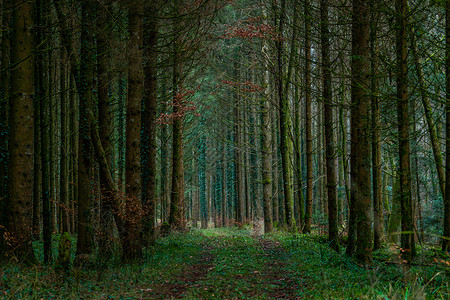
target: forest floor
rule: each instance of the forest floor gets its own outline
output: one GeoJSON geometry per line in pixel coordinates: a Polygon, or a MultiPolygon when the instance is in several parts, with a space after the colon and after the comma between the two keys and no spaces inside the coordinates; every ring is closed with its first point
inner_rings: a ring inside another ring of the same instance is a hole
{"type": "Polygon", "coordinates": [[[0,298],[9,299],[27,298],[40,299],[169,299],[175,298],[198,299],[338,299],[450,299],[450,272],[449,259],[430,247],[419,249],[419,257],[409,266],[398,259],[397,250],[386,248],[374,253],[374,264],[369,268],[364,268],[345,255],[330,250],[324,238],[319,236],[292,235],[279,232],[265,236],[252,235],[251,229],[222,228],[218,229],[194,230],[187,234],[174,234],[157,240],[152,248],[148,249],[141,263],[128,265],[113,263],[107,265],[93,264],[84,268],[73,268],[70,274],[65,274],[49,266],[38,265],[31,267],[12,265],[0,266],[0,298]]]}

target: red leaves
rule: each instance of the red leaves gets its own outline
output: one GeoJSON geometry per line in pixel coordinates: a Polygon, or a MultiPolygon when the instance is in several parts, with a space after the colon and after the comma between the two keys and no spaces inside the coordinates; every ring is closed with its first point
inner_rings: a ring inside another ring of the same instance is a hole
{"type": "Polygon", "coordinates": [[[256,38],[260,38],[270,40],[278,41],[282,41],[285,39],[279,35],[273,27],[265,22],[262,22],[261,16],[239,21],[237,25],[227,25],[226,32],[222,38],[226,39],[230,39],[235,37],[250,40],[256,38]]]}
{"type": "Polygon", "coordinates": [[[192,112],[194,116],[200,116],[201,114],[197,112],[198,107],[194,103],[193,101],[189,101],[188,99],[193,96],[198,89],[194,90],[190,89],[182,89],[178,92],[177,92],[175,96],[169,104],[171,106],[174,108],[172,113],[161,113],[157,120],[160,125],[167,124],[173,124],[173,121],[184,118],[187,112],[192,112]]]}

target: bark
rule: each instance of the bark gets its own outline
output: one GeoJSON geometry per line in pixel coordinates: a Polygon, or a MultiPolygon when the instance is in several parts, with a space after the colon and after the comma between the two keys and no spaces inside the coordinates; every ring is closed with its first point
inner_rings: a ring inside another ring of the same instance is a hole
{"type": "MultiPolygon", "coordinates": [[[[100,139],[105,152],[105,158],[109,165],[112,160],[112,152],[113,146],[112,142],[113,126],[113,119],[112,104],[109,95],[109,84],[110,80],[109,63],[110,54],[108,48],[108,36],[110,32],[108,20],[111,8],[111,0],[102,0],[97,7],[97,31],[97,55],[98,91],[98,109],[99,131],[100,139]]],[[[101,259],[107,260],[113,256],[113,246],[112,244],[114,223],[111,195],[106,188],[108,180],[103,171],[100,171],[100,191],[101,195],[100,204],[100,228],[101,234],[99,238],[99,250],[101,259]]]]}
{"type": "Polygon", "coordinates": [[[446,148],[446,178],[444,204],[444,229],[443,236],[442,249],[445,253],[450,251],[450,179],[450,113],[450,47],[450,2],[446,2],[446,57],[445,61],[446,81],[446,148]]]}
{"type": "MultiPolygon", "coordinates": [[[[6,228],[7,224],[7,185],[8,163],[8,142],[9,136],[8,114],[9,100],[10,74],[8,66],[10,65],[10,25],[11,15],[10,10],[5,9],[10,7],[10,0],[5,0],[0,3],[2,9],[0,13],[2,18],[1,23],[3,29],[1,33],[1,43],[0,52],[1,50],[0,73],[0,225],[6,228]]],[[[0,229],[0,237],[3,236],[4,230],[1,226],[0,229]]],[[[0,238],[0,252],[3,243],[3,239],[0,238]]]]}
{"type": "Polygon", "coordinates": [[[380,110],[378,86],[378,53],[377,30],[378,22],[377,9],[374,3],[371,3],[370,26],[370,46],[371,68],[371,106],[372,112],[371,116],[372,136],[372,180],[373,192],[374,222],[374,250],[380,249],[383,236],[382,191],[382,183],[381,170],[382,172],[381,159],[380,110]]]}
{"type": "Polygon", "coordinates": [[[145,89],[143,119],[143,131],[144,135],[143,139],[144,145],[142,145],[142,154],[144,163],[143,168],[143,190],[142,201],[145,208],[146,214],[144,222],[144,236],[147,243],[154,236],[155,224],[156,198],[156,121],[157,99],[157,74],[156,70],[157,56],[157,50],[156,52],[158,28],[156,21],[156,1],[151,1],[150,5],[147,9],[148,13],[144,41],[144,48],[146,60],[144,68],[145,80],[145,89]]]}
{"type": "Polygon", "coordinates": [[[91,183],[89,172],[93,165],[91,154],[91,142],[90,135],[91,125],[88,121],[88,104],[92,103],[93,71],[92,37],[88,25],[93,16],[92,3],[87,2],[83,2],[81,8],[82,12],[81,53],[80,51],[81,62],[79,72],[79,118],[80,122],[79,129],[78,173],[78,221],[77,230],[78,234],[76,255],[79,257],[82,255],[90,255],[92,252],[91,207],[91,194],[90,189],[91,183]]]}
{"type": "Polygon", "coordinates": [[[406,0],[396,0],[396,6],[398,14],[397,35],[397,62],[398,66],[397,83],[397,105],[398,121],[399,143],[399,162],[400,188],[401,218],[401,239],[402,257],[409,261],[415,256],[414,228],[413,219],[413,209],[411,197],[411,182],[409,132],[409,113],[407,87],[407,23],[408,13],[406,0]]]}
{"type": "MultiPolygon", "coordinates": [[[[172,143],[172,182],[170,204],[170,208],[169,223],[174,230],[184,230],[186,225],[185,214],[184,182],[183,139],[184,126],[182,118],[175,118],[173,122],[172,143]]],[[[172,96],[174,104],[173,111],[173,115],[176,115],[181,112],[181,108],[178,106],[177,93],[181,91],[182,85],[182,75],[181,77],[182,67],[181,38],[178,29],[183,26],[183,22],[180,21],[181,9],[181,0],[174,0],[176,19],[175,26],[176,37],[174,38],[173,61],[173,90],[174,94],[172,96]]]]}
{"type": "Polygon", "coordinates": [[[226,144],[222,144],[222,227],[226,227],[227,225],[227,212],[226,214],[227,206],[227,199],[228,201],[227,192],[227,175],[226,170],[227,166],[226,155],[226,144]]]}
{"type": "Polygon", "coordinates": [[[34,23],[33,17],[34,1],[17,0],[13,1],[14,7],[12,18],[13,34],[11,44],[11,62],[16,66],[11,71],[11,99],[9,115],[10,127],[10,134],[8,146],[9,157],[8,166],[8,223],[7,230],[12,239],[12,254],[20,261],[35,261],[34,254],[31,242],[32,238],[32,210],[33,188],[33,136],[34,114],[33,110],[34,84],[34,44],[32,32],[34,23]]]}
{"type": "Polygon", "coordinates": [[[369,118],[370,96],[368,91],[369,85],[369,15],[370,11],[369,6],[370,1],[366,0],[354,0],[353,5],[352,46],[352,98],[351,121],[351,201],[356,217],[356,232],[357,236],[356,245],[356,254],[358,259],[365,264],[369,264],[372,259],[371,212],[370,157],[370,127],[369,118]]]}
{"type": "Polygon", "coordinates": [[[311,45],[310,34],[311,30],[310,10],[310,0],[305,0],[305,75],[305,120],[306,142],[306,167],[307,171],[306,184],[306,193],[305,216],[305,222],[304,233],[311,233],[312,210],[313,188],[313,170],[312,157],[313,153],[312,146],[313,141],[312,134],[312,121],[311,98],[311,45]]]}
{"type": "Polygon", "coordinates": [[[262,51],[264,56],[265,65],[263,82],[265,87],[265,94],[261,100],[262,104],[261,113],[261,125],[262,134],[261,132],[262,146],[261,152],[262,160],[262,176],[263,192],[264,214],[264,233],[268,233],[272,231],[273,227],[272,206],[272,144],[272,133],[270,111],[271,111],[269,98],[271,89],[269,79],[270,81],[269,72],[269,44],[264,42],[262,51]]]}
{"type": "Polygon", "coordinates": [[[334,127],[334,121],[332,103],[331,69],[330,54],[330,47],[328,22],[328,0],[321,0],[320,4],[321,24],[322,68],[323,78],[324,124],[325,143],[326,153],[326,172],[328,203],[328,218],[329,244],[332,249],[339,251],[338,238],[337,213],[337,167],[335,153],[335,143],[333,125],[334,127]]]}
{"type": "MultiPolygon", "coordinates": [[[[64,64],[60,64],[60,81],[61,99],[60,97],[61,112],[60,116],[61,120],[61,134],[60,151],[61,155],[60,160],[60,194],[61,214],[60,216],[62,224],[62,233],[66,232],[70,232],[69,219],[69,211],[70,207],[69,202],[69,151],[69,145],[68,116],[68,102],[69,98],[66,89],[66,69],[64,64]]],[[[65,62],[64,48],[61,48],[61,60],[65,62]]]]}
{"type": "MultiPolygon", "coordinates": [[[[283,81],[283,45],[282,41],[276,41],[277,57],[277,85],[279,101],[280,125],[280,146],[282,165],[284,196],[285,216],[285,220],[290,231],[296,231],[294,212],[293,174],[292,158],[293,160],[293,149],[292,140],[290,134],[292,125],[292,121],[290,115],[290,105],[286,89],[285,89],[283,81]]],[[[286,6],[286,1],[282,0],[279,17],[278,31],[282,34],[284,29],[286,6]]]]}
{"type": "MultiPolygon", "coordinates": [[[[235,175],[236,177],[235,182],[236,204],[236,221],[240,227],[245,223],[245,191],[243,172],[243,154],[241,142],[242,138],[242,128],[240,124],[241,118],[240,107],[239,109],[240,101],[240,90],[237,85],[234,92],[234,100],[235,100],[233,109],[234,123],[234,155],[235,175]]],[[[239,82],[241,78],[239,70],[238,60],[236,60],[234,64],[234,80],[239,82]]]]}
{"type": "Polygon", "coordinates": [[[141,197],[142,190],[141,177],[141,153],[140,149],[141,129],[141,104],[143,93],[144,74],[143,69],[143,0],[138,0],[130,3],[128,7],[128,29],[130,37],[128,52],[128,81],[126,115],[126,153],[125,157],[126,167],[125,173],[126,179],[126,194],[127,198],[126,203],[126,233],[123,242],[123,261],[129,261],[139,258],[142,252],[141,237],[142,208],[141,197]]]}

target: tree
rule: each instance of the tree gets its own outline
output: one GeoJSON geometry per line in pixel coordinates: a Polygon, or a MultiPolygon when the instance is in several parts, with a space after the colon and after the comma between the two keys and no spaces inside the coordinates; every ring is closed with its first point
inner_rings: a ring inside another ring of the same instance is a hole
{"type": "Polygon", "coordinates": [[[396,0],[397,18],[397,36],[396,40],[397,44],[397,101],[399,152],[399,158],[400,192],[401,214],[401,238],[402,256],[408,261],[415,256],[414,228],[413,213],[413,209],[411,197],[411,182],[410,159],[409,132],[409,106],[407,88],[407,32],[408,8],[406,0],[396,0]]]}
{"type": "Polygon", "coordinates": [[[11,44],[11,62],[16,66],[11,71],[11,99],[9,115],[10,125],[8,174],[8,225],[7,230],[10,237],[9,243],[13,253],[20,261],[34,261],[34,254],[31,242],[33,185],[33,144],[34,138],[33,134],[34,116],[33,108],[34,86],[34,41],[32,32],[34,24],[33,14],[34,8],[34,1],[17,1],[13,2],[14,8],[12,18],[13,33],[11,44]]]}
{"type": "Polygon", "coordinates": [[[374,244],[373,249],[376,250],[381,248],[381,241],[383,237],[382,216],[383,218],[382,207],[382,177],[381,173],[382,169],[381,154],[380,119],[380,103],[378,87],[378,38],[377,34],[378,28],[378,6],[373,2],[371,2],[370,11],[370,70],[371,110],[372,148],[372,178],[374,218],[374,244]]]}
{"type": "MultiPolygon", "coordinates": [[[[293,149],[292,140],[290,135],[292,124],[290,113],[290,105],[287,93],[285,89],[283,78],[283,43],[281,39],[276,40],[277,60],[277,79],[276,77],[278,94],[280,121],[280,148],[282,163],[283,184],[284,190],[284,204],[286,212],[285,221],[291,231],[295,231],[294,204],[293,181],[293,165],[292,167],[293,149]]],[[[278,31],[282,35],[284,30],[286,7],[286,1],[282,0],[280,4],[278,31]]],[[[287,75],[287,81],[289,81],[289,75],[287,75]]]]}
{"type": "MultiPolygon", "coordinates": [[[[353,0],[352,41],[352,58],[351,62],[352,70],[352,96],[351,121],[351,211],[353,208],[355,214],[356,228],[356,254],[358,259],[366,264],[370,263],[372,259],[371,218],[370,216],[371,208],[370,162],[370,136],[369,109],[370,105],[369,78],[370,71],[369,66],[369,31],[370,1],[366,0],[353,0]]],[[[355,226],[355,224],[350,224],[350,226],[355,226]]]]}
{"type": "Polygon", "coordinates": [[[337,193],[336,189],[337,183],[337,169],[335,154],[334,129],[333,131],[334,121],[332,103],[331,69],[330,54],[330,46],[328,22],[328,0],[321,0],[320,4],[321,26],[322,67],[323,79],[323,94],[324,108],[323,112],[325,137],[326,159],[326,176],[327,184],[328,206],[328,217],[329,237],[330,247],[339,252],[338,239],[337,216],[337,193]]]}
{"type": "Polygon", "coordinates": [[[126,164],[126,195],[127,199],[126,204],[126,235],[123,241],[123,260],[126,261],[137,259],[141,254],[142,249],[141,240],[141,215],[142,210],[141,195],[141,150],[140,146],[141,136],[141,104],[143,93],[144,74],[143,71],[143,0],[136,0],[128,3],[128,27],[130,38],[128,52],[128,94],[126,110],[126,154],[125,158],[126,164]]]}
{"type": "MultiPolygon", "coordinates": [[[[170,208],[169,223],[174,229],[183,230],[186,222],[185,217],[184,181],[183,141],[183,118],[176,118],[173,120],[172,145],[172,187],[170,203],[170,208]]],[[[173,42],[173,101],[173,114],[176,115],[181,112],[182,108],[181,104],[182,100],[182,63],[182,54],[181,50],[182,44],[182,34],[179,30],[184,25],[180,18],[182,8],[180,0],[174,0],[174,5],[175,21],[174,28],[175,36],[173,42]]]]}
{"type": "Polygon", "coordinates": [[[306,182],[306,194],[305,217],[305,224],[304,233],[311,233],[312,210],[313,194],[313,166],[312,162],[313,156],[313,144],[312,129],[311,92],[311,50],[310,27],[311,17],[310,2],[309,0],[305,0],[304,4],[305,16],[305,44],[304,48],[305,52],[305,69],[304,73],[305,81],[305,116],[306,146],[306,167],[307,171],[306,182]]]}
{"type": "Polygon", "coordinates": [[[143,125],[143,131],[144,135],[142,143],[143,171],[142,169],[143,180],[142,201],[146,208],[148,214],[145,218],[144,227],[144,234],[147,236],[153,236],[155,225],[156,197],[156,152],[157,148],[156,141],[156,121],[157,99],[157,41],[158,30],[157,17],[157,1],[152,1],[147,10],[147,21],[144,29],[144,48],[146,61],[144,69],[145,83],[145,94],[143,116],[142,115],[143,125]]]}
{"type": "Polygon", "coordinates": [[[79,129],[78,173],[78,223],[77,230],[78,234],[76,255],[81,258],[84,255],[88,255],[92,254],[91,206],[90,178],[89,173],[93,166],[90,132],[92,124],[89,121],[89,107],[93,97],[93,78],[94,56],[92,47],[93,41],[92,33],[89,27],[89,21],[93,16],[93,10],[92,3],[88,1],[83,1],[81,5],[81,22],[82,26],[81,37],[81,49],[80,53],[81,63],[76,65],[79,69],[74,77],[79,76],[78,86],[79,100],[79,118],[80,122],[79,129]]]}
{"type": "Polygon", "coordinates": [[[444,230],[442,246],[442,250],[449,253],[450,247],[450,2],[446,2],[446,23],[445,27],[446,31],[445,57],[446,85],[446,152],[446,180],[445,184],[444,207],[444,230]]]}

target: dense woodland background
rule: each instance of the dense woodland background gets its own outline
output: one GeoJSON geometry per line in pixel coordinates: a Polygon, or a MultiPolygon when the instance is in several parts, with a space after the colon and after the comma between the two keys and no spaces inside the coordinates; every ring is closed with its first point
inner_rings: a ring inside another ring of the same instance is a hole
{"type": "Polygon", "coordinates": [[[45,263],[52,261],[52,234],[76,237],[76,259],[119,257],[126,263],[141,257],[144,248],[150,246],[159,235],[195,227],[218,227],[251,224],[265,234],[275,227],[292,232],[328,235],[329,246],[338,251],[345,248],[347,254],[368,265],[372,260],[372,252],[388,242],[397,244],[405,261],[414,259],[416,243],[439,243],[445,253],[450,250],[450,179],[450,100],[450,1],[292,0],[255,1],[239,0],[129,0],[5,0],[1,2],[0,97],[0,214],[1,250],[5,257],[34,262],[33,241],[43,241],[45,263]]]}

